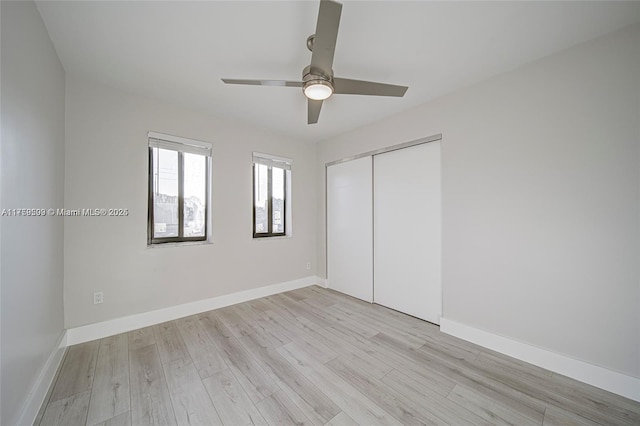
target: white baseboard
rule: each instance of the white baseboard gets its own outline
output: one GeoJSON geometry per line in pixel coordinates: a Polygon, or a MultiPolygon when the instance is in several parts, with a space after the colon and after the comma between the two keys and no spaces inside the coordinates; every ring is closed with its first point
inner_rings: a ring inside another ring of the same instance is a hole
{"type": "Polygon", "coordinates": [[[323,279],[315,276],[311,276],[294,280],[207,299],[133,315],[73,328],[67,330],[67,345],[73,345],[102,338],[184,317],[267,296],[313,285],[323,285],[323,279]]]}
{"type": "Polygon", "coordinates": [[[441,318],[440,330],[443,332],[543,368],[640,402],[640,379],[582,361],[525,343],[459,323],[445,318],[441,318]]]}
{"type": "Polygon", "coordinates": [[[27,395],[18,419],[14,424],[21,425],[32,425],[34,422],[52,384],[58,368],[62,361],[67,344],[66,338],[67,334],[65,330],[61,335],[56,345],[50,354],[42,368],[33,386],[27,395]]]}

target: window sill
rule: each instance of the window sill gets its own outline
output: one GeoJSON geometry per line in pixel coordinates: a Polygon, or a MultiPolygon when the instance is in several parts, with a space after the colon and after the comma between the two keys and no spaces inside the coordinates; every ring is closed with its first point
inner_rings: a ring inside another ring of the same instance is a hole
{"type": "Polygon", "coordinates": [[[205,245],[211,245],[214,243],[211,241],[187,241],[183,242],[164,243],[160,244],[150,244],[152,245],[147,244],[147,249],[156,249],[172,247],[192,246],[205,245]]]}
{"type": "Polygon", "coordinates": [[[293,237],[290,235],[285,235],[283,236],[263,237],[252,237],[253,241],[269,241],[278,240],[289,239],[293,237]]]}

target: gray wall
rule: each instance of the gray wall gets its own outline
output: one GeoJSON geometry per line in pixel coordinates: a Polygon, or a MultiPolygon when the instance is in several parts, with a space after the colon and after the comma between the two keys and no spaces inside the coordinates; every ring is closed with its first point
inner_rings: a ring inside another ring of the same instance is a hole
{"type": "Polygon", "coordinates": [[[127,217],[65,217],[65,326],[69,328],[316,275],[314,269],[306,270],[306,262],[315,263],[315,149],[313,145],[259,129],[111,89],[67,75],[67,110],[65,206],[69,208],[128,208],[130,213],[127,217]],[[177,247],[147,248],[148,130],[211,142],[213,146],[212,198],[213,244],[177,247]],[[253,240],[252,233],[252,151],[292,158],[292,238],[253,240]],[[93,306],[92,295],[96,291],[104,291],[104,304],[93,306]]]}
{"type": "MultiPolygon", "coordinates": [[[[63,206],[65,124],[64,120],[65,82],[64,72],[34,2],[3,2],[1,6],[1,124],[2,129],[1,164],[1,208],[54,208],[63,206]]],[[[1,217],[1,228],[1,360],[2,424],[14,424],[28,393],[63,332],[63,219],[51,217],[1,217]]]]}
{"type": "Polygon", "coordinates": [[[325,272],[324,163],[374,149],[442,132],[443,238],[443,310],[446,318],[640,378],[640,26],[636,25],[462,90],[383,121],[324,142],[317,146],[318,262],[319,276],[325,272]]]}

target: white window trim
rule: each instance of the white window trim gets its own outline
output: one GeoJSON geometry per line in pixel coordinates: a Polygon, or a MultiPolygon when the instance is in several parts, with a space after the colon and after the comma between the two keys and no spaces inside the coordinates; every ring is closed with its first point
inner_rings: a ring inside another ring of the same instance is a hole
{"type": "Polygon", "coordinates": [[[148,139],[156,139],[163,140],[180,144],[185,145],[189,145],[212,149],[212,144],[208,142],[178,136],[165,134],[157,132],[149,131],[148,134],[148,139]]]}

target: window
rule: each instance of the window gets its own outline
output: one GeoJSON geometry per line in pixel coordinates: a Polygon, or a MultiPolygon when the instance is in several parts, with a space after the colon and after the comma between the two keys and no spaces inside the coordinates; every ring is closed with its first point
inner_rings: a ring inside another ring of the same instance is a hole
{"type": "Polygon", "coordinates": [[[204,241],[208,240],[209,191],[211,155],[211,145],[203,142],[149,132],[149,183],[148,216],[148,245],[193,241],[204,241]]]}
{"type": "Polygon", "coordinates": [[[254,238],[283,236],[287,234],[288,226],[287,222],[290,215],[288,195],[291,172],[291,160],[264,154],[253,153],[253,234],[254,238]]]}

